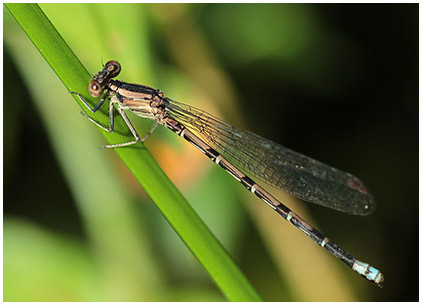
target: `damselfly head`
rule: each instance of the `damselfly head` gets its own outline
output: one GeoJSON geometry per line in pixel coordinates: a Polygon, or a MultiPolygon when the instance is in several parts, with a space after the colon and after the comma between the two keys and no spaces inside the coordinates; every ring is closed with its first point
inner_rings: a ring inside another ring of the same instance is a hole
{"type": "Polygon", "coordinates": [[[93,80],[90,83],[88,88],[89,92],[92,97],[99,97],[107,87],[107,86],[111,79],[115,77],[119,74],[121,70],[121,66],[120,65],[117,61],[111,60],[106,63],[103,68],[97,75],[93,76],[93,80]]]}

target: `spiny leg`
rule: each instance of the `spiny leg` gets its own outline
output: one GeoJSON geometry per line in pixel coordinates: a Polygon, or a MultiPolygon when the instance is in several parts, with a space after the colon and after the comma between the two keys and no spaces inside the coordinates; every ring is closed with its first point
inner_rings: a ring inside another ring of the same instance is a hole
{"type": "MultiPolygon", "coordinates": [[[[99,123],[89,116],[83,112],[81,110],[81,114],[87,118],[93,123],[104,130],[108,132],[113,132],[114,128],[114,120],[113,103],[114,102],[110,101],[109,109],[110,127],[108,128],[99,123]]],[[[103,104],[109,95],[109,92],[106,92],[101,100],[98,102],[94,108],[91,108],[89,104],[84,99],[81,94],[77,93],[78,92],[69,91],[69,93],[77,95],[81,102],[93,113],[95,113],[103,104]]]]}
{"type": "MultiPolygon", "coordinates": [[[[107,148],[111,148],[122,147],[132,145],[137,143],[141,140],[139,136],[134,128],[126,114],[122,108],[118,106],[118,110],[124,120],[126,124],[129,128],[133,135],[135,139],[134,141],[126,142],[125,143],[113,144],[106,145],[100,148],[97,149],[101,150],[107,148]]],[[[110,104],[111,106],[113,103],[113,101],[111,101],[110,104]]]]}
{"type": "Polygon", "coordinates": [[[81,111],[81,114],[87,118],[93,123],[104,130],[108,132],[113,132],[114,130],[114,108],[113,104],[115,104],[111,101],[110,100],[109,109],[109,119],[110,123],[109,128],[107,128],[101,124],[96,121],[92,118],[81,111]]]}
{"type": "Polygon", "coordinates": [[[149,137],[159,124],[159,123],[157,120],[151,129],[141,140],[142,143],[144,143],[148,137],[149,137]]]}
{"type": "Polygon", "coordinates": [[[108,90],[103,96],[102,99],[98,102],[94,108],[91,108],[91,107],[85,100],[82,96],[82,95],[76,92],[70,91],[69,92],[70,94],[74,94],[77,95],[81,102],[93,113],[95,113],[102,105],[106,99],[110,94],[108,90]]]}

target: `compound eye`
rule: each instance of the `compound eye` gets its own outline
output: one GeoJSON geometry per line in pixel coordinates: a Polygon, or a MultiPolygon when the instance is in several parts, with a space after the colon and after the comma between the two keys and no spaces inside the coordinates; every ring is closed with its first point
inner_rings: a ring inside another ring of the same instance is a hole
{"type": "Polygon", "coordinates": [[[117,76],[120,72],[121,70],[121,66],[118,61],[112,60],[110,61],[109,61],[105,64],[105,68],[109,73],[109,78],[113,78],[117,76]]]}
{"type": "Polygon", "coordinates": [[[97,81],[93,80],[92,80],[89,85],[88,89],[89,93],[92,97],[98,97],[103,93],[104,89],[97,81]]]}

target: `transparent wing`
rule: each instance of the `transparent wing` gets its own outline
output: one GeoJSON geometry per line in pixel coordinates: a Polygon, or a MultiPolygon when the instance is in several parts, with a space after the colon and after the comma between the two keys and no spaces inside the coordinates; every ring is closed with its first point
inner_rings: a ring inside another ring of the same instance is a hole
{"type": "Polygon", "coordinates": [[[323,206],[351,214],[364,215],[371,213],[375,208],[375,203],[371,194],[364,184],[355,176],[322,163],[250,132],[236,128],[199,109],[167,98],[166,103],[167,112],[170,116],[182,124],[208,145],[215,150],[240,170],[265,182],[295,197],[323,206]]]}

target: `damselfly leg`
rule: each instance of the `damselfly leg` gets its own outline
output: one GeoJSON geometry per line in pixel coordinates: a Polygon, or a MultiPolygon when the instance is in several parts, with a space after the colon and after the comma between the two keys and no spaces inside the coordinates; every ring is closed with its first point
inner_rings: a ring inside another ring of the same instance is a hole
{"type": "MultiPolygon", "coordinates": [[[[101,150],[107,148],[111,148],[122,147],[132,145],[137,143],[140,141],[144,142],[153,131],[159,123],[154,124],[152,130],[142,139],[141,139],[124,111],[118,104],[117,109],[126,123],[135,139],[136,140],[123,143],[115,144],[109,144],[97,149],[101,150]]],[[[93,123],[104,130],[108,132],[114,132],[114,105],[116,102],[112,99],[117,98],[113,96],[110,101],[109,108],[109,123],[111,127],[107,128],[83,112],[80,113],[87,118],[93,123]]],[[[76,92],[69,91],[69,93],[77,95],[83,104],[93,113],[95,113],[99,109],[110,94],[108,92],[104,94],[103,98],[102,98],[93,109],[92,109],[82,96],[82,95],[76,92]]]]}

